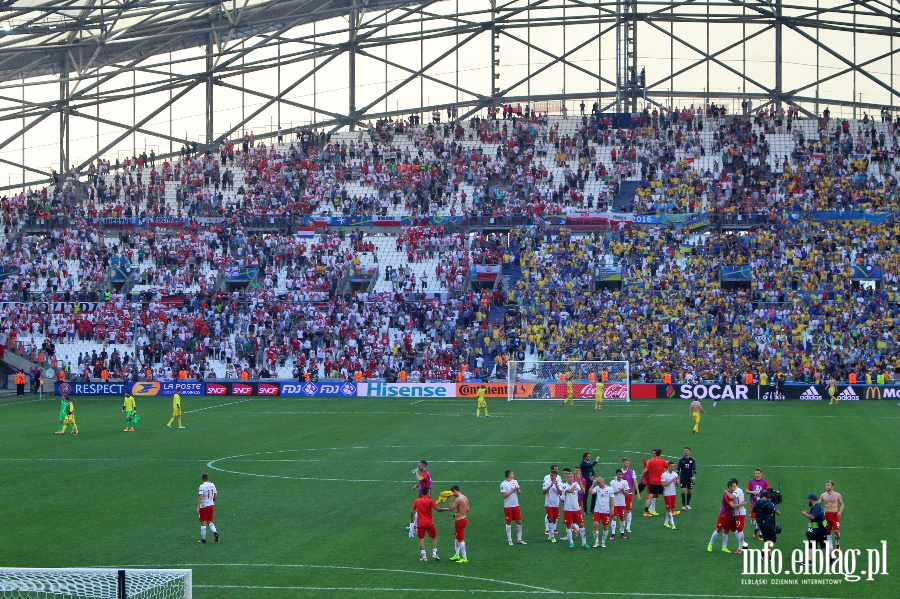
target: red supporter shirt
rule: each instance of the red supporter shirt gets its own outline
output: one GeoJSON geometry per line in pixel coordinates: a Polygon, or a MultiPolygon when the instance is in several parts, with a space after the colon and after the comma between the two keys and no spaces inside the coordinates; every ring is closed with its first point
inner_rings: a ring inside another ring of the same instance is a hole
{"type": "Polygon", "coordinates": [[[437,507],[437,506],[431,497],[420,497],[415,500],[412,507],[418,513],[418,526],[433,526],[433,522],[432,509],[437,507]]]}
{"type": "Polygon", "coordinates": [[[662,485],[661,476],[668,466],[668,462],[662,458],[654,457],[647,462],[647,472],[646,479],[648,484],[657,485],[662,485]]]}

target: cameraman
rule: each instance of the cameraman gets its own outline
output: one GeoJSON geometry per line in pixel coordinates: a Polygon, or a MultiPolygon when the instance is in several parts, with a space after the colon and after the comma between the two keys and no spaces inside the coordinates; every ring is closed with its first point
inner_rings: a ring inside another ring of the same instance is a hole
{"type": "Polygon", "coordinates": [[[755,508],[756,518],[762,540],[774,544],[777,538],[777,531],[775,516],[781,514],[772,500],[769,490],[763,490],[759,495],[755,508]]]}
{"type": "MultiPolygon", "coordinates": [[[[807,540],[815,543],[819,549],[825,550],[826,532],[824,510],[820,503],[816,494],[810,494],[807,498],[811,510],[801,512],[809,521],[809,527],[806,533],[807,540]]],[[[812,547],[810,543],[807,546],[807,563],[812,563],[812,547]]]]}

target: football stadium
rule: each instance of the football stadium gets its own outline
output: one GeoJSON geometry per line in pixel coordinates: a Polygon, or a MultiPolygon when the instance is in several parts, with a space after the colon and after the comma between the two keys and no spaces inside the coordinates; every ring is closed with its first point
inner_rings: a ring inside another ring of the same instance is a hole
{"type": "Polygon", "coordinates": [[[895,443],[900,416],[900,95],[894,75],[900,36],[900,4],[894,1],[439,0],[0,0],[0,301],[0,598],[49,599],[509,596],[832,599],[900,596],[892,505],[900,486],[895,443]]]}

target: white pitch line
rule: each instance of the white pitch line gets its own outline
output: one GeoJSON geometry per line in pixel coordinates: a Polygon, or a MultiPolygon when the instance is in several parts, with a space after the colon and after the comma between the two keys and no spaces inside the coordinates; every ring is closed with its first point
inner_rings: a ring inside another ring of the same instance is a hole
{"type": "MultiPolygon", "coordinates": [[[[195,585],[195,588],[211,588],[280,591],[370,591],[374,592],[469,593],[526,594],[565,594],[565,591],[521,583],[459,574],[411,570],[357,567],[330,565],[233,563],[226,564],[214,563],[197,563],[195,564],[174,564],[132,565],[126,567],[139,568],[195,568],[212,567],[235,568],[268,568],[329,569],[384,573],[394,573],[441,577],[469,580],[519,587],[515,590],[509,589],[430,589],[417,588],[411,589],[375,587],[317,587],[291,586],[195,585]]],[[[578,591],[578,595],[605,597],[669,597],[689,599],[758,599],[758,596],[742,595],[673,593],[578,591]]],[[[804,597],[801,599],[834,599],[823,597],[804,597]]],[[[786,596],[787,599],[795,599],[795,597],[786,596]]]]}
{"type": "MultiPolygon", "coordinates": [[[[410,405],[414,405],[422,402],[425,401],[424,399],[422,400],[420,400],[412,402],[411,403],[410,405]]],[[[391,412],[394,413],[401,413],[399,412],[391,412]]]]}
{"type": "MultiPolygon", "coordinates": [[[[400,588],[370,587],[325,587],[303,586],[261,586],[239,585],[196,585],[192,588],[258,590],[277,591],[349,592],[395,592],[430,594],[435,593],[468,593],[491,594],[544,595],[566,594],[568,592],[550,589],[546,590],[519,590],[469,589],[400,588]]],[[[586,596],[645,597],[659,597],[693,599],[759,599],[759,596],[744,595],[665,593],[602,592],[598,591],[577,591],[577,595],[586,596]]],[[[784,595],[784,599],[835,599],[820,597],[799,597],[784,595]]]]}
{"type": "Polygon", "coordinates": [[[535,585],[476,576],[438,572],[384,568],[373,568],[354,566],[322,565],[292,564],[227,563],[195,563],[191,564],[165,565],[131,565],[132,568],[197,568],[202,567],[275,568],[318,569],[359,571],[366,572],[410,574],[417,576],[426,576],[443,577],[492,583],[523,588],[533,592],[558,594],[560,591],[535,585]]]}
{"type": "Polygon", "coordinates": [[[11,402],[6,402],[0,403],[0,407],[15,405],[43,401],[42,397],[37,399],[27,400],[11,402]]]}
{"type": "Polygon", "coordinates": [[[253,401],[252,397],[251,399],[246,399],[218,405],[201,408],[192,410],[184,411],[185,414],[189,413],[193,413],[206,410],[214,409],[227,406],[253,401]]]}

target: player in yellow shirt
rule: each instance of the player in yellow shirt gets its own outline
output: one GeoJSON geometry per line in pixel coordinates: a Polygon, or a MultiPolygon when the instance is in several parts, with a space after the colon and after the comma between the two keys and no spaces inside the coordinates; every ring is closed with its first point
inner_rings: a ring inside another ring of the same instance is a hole
{"type": "Polygon", "coordinates": [[[78,435],[78,428],[75,419],[74,405],[71,399],[67,396],[65,396],[66,408],[62,429],[58,434],[64,434],[67,426],[71,426],[73,430],[73,434],[78,435]]]}
{"type": "Polygon", "coordinates": [[[170,420],[167,425],[168,428],[172,428],[173,421],[177,418],[178,420],[178,429],[183,429],[186,427],[182,426],[182,415],[181,398],[180,394],[176,392],[173,397],[173,414],[170,420]]]}
{"type": "Polygon", "coordinates": [[[480,410],[484,408],[485,417],[489,417],[488,409],[485,398],[486,386],[483,384],[478,387],[477,393],[477,400],[476,417],[480,417],[480,410]]]}
{"type": "Polygon", "coordinates": [[[564,400],[564,404],[569,403],[573,406],[575,405],[574,400],[574,389],[573,384],[571,378],[572,378],[570,373],[566,378],[566,397],[564,400]]]}
{"type": "Polygon", "coordinates": [[[135,399],[129,392],[124,396],[123,411],[126,415],[126,426],[124,430],[126,432],[134,432],[134,424],[138,421],[138,417],[136,413],[136,404],[135,399]]]}
{"type": "Polygon", "coordinates": [[[836,380],[832,378],[828,382],[828,393],[830,398],[829,405],[836,404],[837,402],[836,396],[837,394],[837,384],[836,380]]]}
{"type": "Polygon", "coordinates": [[[603,396],[604,384],[602,381],[595,384],[595,410],[602,410],[602,404],[603,396]]]}

